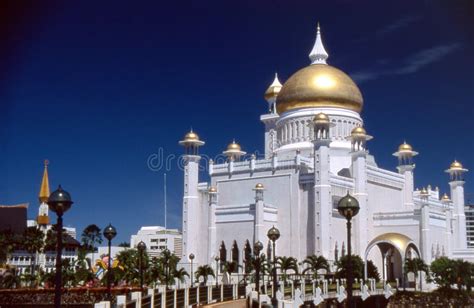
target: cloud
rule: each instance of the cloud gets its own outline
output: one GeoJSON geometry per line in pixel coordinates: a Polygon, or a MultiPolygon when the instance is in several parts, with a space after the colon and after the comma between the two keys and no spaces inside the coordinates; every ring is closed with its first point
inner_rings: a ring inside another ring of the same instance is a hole
{"type": "MultiPolygon", "coordinates": [[[[406,27],[415,22],[421,19],[421,16],[409,15],[408,16],[404,16],[389,24],[382,27],[374,32],[375,37],[379,38],[391,33],[392,33],[402,28],[406,27]]],[[[363,36],[354,40],[354,42],[359,43],[368,42],[371,38],[367,36],[363,36]]]]}
{"type": "Polygon", "coordinates": [[[404,16],[390,24],[387,25],[381,28],[375,32],[376,36],[383,36],[390,33],[394,32],[399,29],[407,26],[417,21],[422,18],[419,16],[414,16],[410,15],[408,16],[404,16]]]}
{"type": "MultiPolygon", "coordinates": [[[[415,73],[427,66],[440,60],[461,47],[461,43],[452,43],[450,44],[444,44],[421,50],[409,56],[402,61],[401,65],[395,67],[389,68],[384,67],[380,68],[369,69],[357,72],[351,75],[356,82],[361,83],[371,80],[378,79],[379,77],[391,75],[406,75],[415,73]]],[[[389,64],[388,60],[383,62],[389,64]]]]}
{"type": "Polygon", "coordinates": [[[453,43],[446,45],[441,45],[419,51],[411,56],[406,60],[404,65],[398,69],[393,72],[396,74],[409,74],[414,73],[420,70],[420,69],[445,57],[449,54],[461,47],[461,43],[453,43]]]}

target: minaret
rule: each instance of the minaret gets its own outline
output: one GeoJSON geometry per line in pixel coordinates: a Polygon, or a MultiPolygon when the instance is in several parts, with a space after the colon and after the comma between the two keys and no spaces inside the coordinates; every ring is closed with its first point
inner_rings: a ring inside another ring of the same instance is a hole
{"type": "Polygon", "coordinates": [[[260,117],[265,126],[265,156],[268,160],[270,158],[277,147],[277,140],[276,123],[279,117],[277,113],[276,106],[276,100],[279,93],[283,85],[279,81],[277,73],[275,73],[275,77],[273,83],[269,86],[264,95],[265,99],[268,103],[268,114],[265,114],[260,117]]]}
{"type": "Polygon", "coordinates": [[[39,195],[39,203],[40,201],[39,212],[37,218],[37,223],[41,230],[46,231],[46,228],[49,223],[49,209],[47,203],[50,193],[49,184],[48,169],[49,161],[45,159],[44,164],[44,170],[39,195]]]}
{"type": "MultiPolygon", "coordinates": [[[[199,197],[198,193],[199,167],[200,156],[198,151],[200,146],[204,145],[204,142],[200,140],[198,135],[191,130],[190,132],[186,134],[183,140],[178,143],[185,147],[185,154],[183,155],[184,167],[184,183],[183,206],[183,258],[187,258],[190,253],[193,253],[201,259],[203,257],[197,254],[198,248],[200,244],[199,238],[200,232],[199,197]]],[[[197,259],[196,263],[200,263],[197,259]]]]}
{"type": "Polygon", "coordinates": [[[214,261],[214,257],[218,255],[216,239],[216,217],[217,195],[217,187],[211,186],[208,191],[209,199],[208,223],[208,245],[209,249],[208,256],[208,262],[210,265],[214,261]]]}
{"type": "Polygon", "coordinates": [[[316,40],[312,50],[311,51],[309,55],[310,61],[311,59],[311,64],[327,64],[326,61],[329,56],[324,47],[323,42],[322,44],[321,33],[319,24],[318,22],[317,29],[316,40]]]}
{"type": "Polygon", "coordinates": [[[282,87],[282,85],[279,80],[277,75],[279,74],[275,73],[275,77],[273,82],[266,91],[264,95],[264,96],[268,103],[268,107],[269,113],[274,114],[276,113],[276,108],[275,103],[276,105],[276,99],[282,87]]]}
{"type": "Polygon", "coordinates": [[[254,228],[254,243],[257,243],[259,241],[263,243],[267,240],[266,237],[264,227],[264,199],[263,201],[264,188],[263,184],[259,183],[254,187],[255,195],[255,205],[254,228]]]}
{"type": "Polygon", "coordinates": [[[464,181],[463,174],[469,170],[464,168],[463,168],[462,164],[455,160],[446,171],[450,176],[450,192],[453,204],[454,210],[453,216],[454,222],[454,249],[467,249],[466,221],[464,209],[465,205],[464,194],[464,181]]]}
{"type": "Polygon", "coordinates": [[[328,116],[323,113],[318,113],[313,120],[314,132],[314,205],[314,244],[314,254],[321,255],[327,259],[331,259],[330,252],[330,229],[332,214],[332,204],[330,180],[330,150],[329,146],[331,141],[329,136],[330,121],[328,116]]]}
{"type": "Polygon", "coordinates": [[[355,127],[352,131],[348,139],[351,141],[352,173],[355,185],[354,188],[354,197],[358,200],[360,208],[359,213],[354,219],[354,230],[357,234],[354,239],[355,241],[354,253],[362,255],[365,251],[368,241],[369,234],[368,233],[367,220],[369,216],[368,209],[367,177],[367,171],[366,158],[368,153],[366,150],[366,142],[372,139],[372,136],[368,135],[363,127],[355,127]]]}
{"type": "Polygon", "coordinates": [[[429,193],[426,188],[422,188],[420,192],[421,206],[420,229],[420,233],[421,251],[422,257],[426,264],[430,264],[432,259],[431,250],[431,243],[429,219],[429,193]]]}
{"type": "Polygon", "coordinates": [[[233,142],[228,145],[226,150],[222,152],[228,159],[228,171],[229,177],[231,177],[234,169],[234,161],[239,161],[240,157],[246,154],[247,153],[241,150],[241,146],[233,140],[233,142]]]}
{"type": "Polygon", "coordinates": [[[413,157],[419,154],[413,150],[412,146],[405,142],[400,145],[397,152],[393,153],[394,156],[398,157],[398,163],[399,163],[397,168],[400,174],[404,175],[405,181],[403,192],[403,200],[404,206],[406,210],[413,210],[414,208],[413,194],[414,188],[414,175],[413,171],[416,165],[413,162],[413,157]]]}

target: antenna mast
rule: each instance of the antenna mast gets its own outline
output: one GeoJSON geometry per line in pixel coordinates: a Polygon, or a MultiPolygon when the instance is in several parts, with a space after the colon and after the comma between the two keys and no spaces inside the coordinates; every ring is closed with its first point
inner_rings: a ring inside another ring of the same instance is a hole
{"type": "Polygon", "coordinates": [[[166,183],[167,185],[167,180],[166,173],[164,173],[164,213],[164,219],[165,233],[167,229],[167,188],[166,183]]]}

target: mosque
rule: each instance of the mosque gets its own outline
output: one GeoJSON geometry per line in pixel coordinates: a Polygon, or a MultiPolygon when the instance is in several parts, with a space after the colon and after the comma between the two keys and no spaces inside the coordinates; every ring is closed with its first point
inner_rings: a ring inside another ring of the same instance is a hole
{"type": "Polygon", "coordinates": [[[194,131],[188,132],[180,143],[184,148],[183,245],[183,260],[192,253],[197,264],[213,264],[215,256],[243,264],[244,251],[251,249],[254,242],[260,241],[266,246],[265,253],[272,252],[266,231],[275,225],[282,235],[276,244],[276,256],[293,256],[300,261],[311,255],[322,255],[333,263],[347,248],[346,221],[337,211],[338,201],[348,193],[358,200],[361,209],[352,222],[352,251],[364,260],[373,259],[384,279],[402,278],[405,258],[420,257],[429,264],[437,257],[446,256],[474,261],[474,250],[467,248],[463,173],[469,171],[456,160],[446,170],[449,180],[451,198],[446,194],[440,196],[439,189],[428,187],[419,190],[414,188],[415,157],[418,153],[407,143],[401,144],[393,155],[398,159],[397,172],[378,167],[375,157],[369,154],[368,146],[371,136],[366,132],[360,114],[363,107],[363,96],[354,81],[340,69],[328,65],[327,60],[329,56],[324,47],[318,25],[315,43],[309,55],[311,64],[294,73],[282,86],[277,75],[265,93],[269,111],[260,118],[264,125],[265,157],[246,156],[239,143],[231,142],[223,153],[227,160],[220,162],[208,161],[209,182],[199,182],[200,147],[205,144],[194,131]]]}

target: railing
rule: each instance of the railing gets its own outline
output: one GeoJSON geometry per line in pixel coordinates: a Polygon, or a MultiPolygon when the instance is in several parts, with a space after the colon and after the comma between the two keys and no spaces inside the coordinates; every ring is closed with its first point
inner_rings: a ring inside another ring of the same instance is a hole
{"type": "MultiPolygon", "coordinates": [[[[262,303],[266,302],[268,305],[273,293],[273,286],[272,281],[265,281],[261,281],[259,290],[256,289],[255,283],[247,284],[242,283],[228,284],[222,284],[218,286],[212,285],[178,288],[166,289],[163,286],[158,289],[149,289],[146,295],[139,292],[133,292],[129,298],[123,295],[117,297],[117,308],[177,308],[193,306],[197,306],[246,298],[252,301],[258,300],[262,303]]],[[[306,303],[313,300],[318,292],[327,303],[331,303],[342,295],[342,285],[347,287],[345,279],[337,280],[319,279],[313,280],[308,277],[301,277],[298,279],[288,279],[286,281],[280,281],[277,288],[280,297],[279,301],[289,302],[294,301],[298,298],[306,303]]],[[[388,297],[395,292],[395,288],[391,289],[385,282],[378,284],[373,279],[365,281],[355,279],[353,295],[356,297],[361,296],[364,291],[371,296],[378,296],[382,295],[388,297]]],[[[398,289],[398,281],[396,285],[398,289]]]]}

